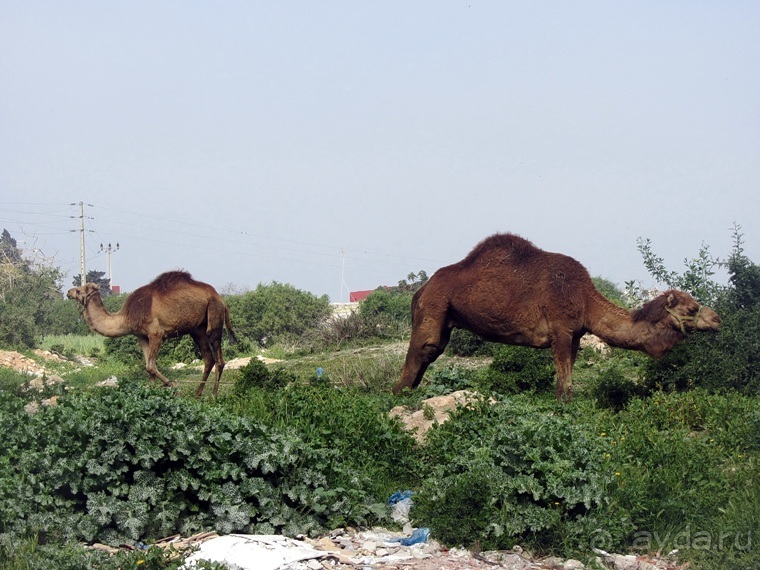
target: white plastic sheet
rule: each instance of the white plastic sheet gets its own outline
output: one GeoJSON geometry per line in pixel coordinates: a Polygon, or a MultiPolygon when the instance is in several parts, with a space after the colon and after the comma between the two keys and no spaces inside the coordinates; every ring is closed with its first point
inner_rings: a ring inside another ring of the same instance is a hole
{"type": "Polygon", "coordinates": [[[186,558],[183,568],[189,570],[195,567],[197,562],[201,560],[224,563],[232,569],[241,570],[276,570],[290,563],[323,557],[329,554],[313,548],[307,543],[279,535],[253,535],[234,534],[217,537],[202,543],[199,550],[186,558]]]}

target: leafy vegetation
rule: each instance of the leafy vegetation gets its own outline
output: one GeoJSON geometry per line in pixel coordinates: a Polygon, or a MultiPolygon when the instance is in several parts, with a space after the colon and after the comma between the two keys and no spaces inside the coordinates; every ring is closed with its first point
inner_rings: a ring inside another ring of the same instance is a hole
{"type": "Polygon", "coordinates": [[[331,314],[329,299],[326,295],[321,297],[299,290],[291,285],[274,282],[268,285],[259,284],[255,290],[239,295],[231,296],[226,298],[235,328],[241,336],[249,338],[259,346],[266,346],[281,341],[293,340],[317,325],[331,314]]]}
{"type": "MultiPolygon", "coordinates": [[[[142,357],[134,338],[84,337],[75,304],[41,293],[58,284],[57,272],[14,257],[12,237],[3,235],[6,275],[37,282],[29,297],[5,286],[2,293],[23,309],[0,303],[2,347],[45,347],[73,360],[47,365],[66,383],[31,389],[29,378],[0,367],[0,567],[16,570],[35,568],[179,568],[180,559],[155,548],[110,557],[77,546],[80,541],[136,544],[182,531],[318,533],[337,526],[391,525],[385,501],[397,489],[414,489],[413,524],[432,528],[432,537],[446,544],[507,549],[517,544],[540,553],[590,559],[593,547],[637,553],[678,551],[695,569],[756,568],[760,562],[756,539],[760,534],[760,417],[757,349],[760,344],[760,269],[745,256],[738,227],[733,251],[726,261],[714,260],[705,246],[682,274],[668,270],[647,240],[639,243],[646,268],[667,287],[685,288],[720,312],[724,325],[717,335],[695,335],[658,362],[617,348],[601,354],[587,348],[577,359],[575,400],[563,406],[555,402],[550,352],[489,344],[456,330],[447,353],[431,366],[420,389],[397,396],[390,393],[404,359],[403,339],[408,338],[410,300],[427,276],[413,273],[396,288],[375,290],[350,318],[329,320],[328,301],[275,282],[227,299],[245,356],[262,343],[283,362],[265,365],[256,358],[240,370],[226,369],[219,399],[191,399],[200,371],[171,369],[170,362],[191,362],[198,356],[189,338],[166,342],[159,365],[181,386],[175,393],[146,386],[142,357]],[[462,389],[481,393],[481,401],[456,411],[448,422],[432,427],[421,446],[387,412],[398,403],[424,410],[423,398],[462,389]],[[727,269],[730,283],[722,287],[711,281],[717,262],[727,269]],[[94,385],[109,376],[118,378],[119,388],[99,388],[94,385]],[[83,366],[73,358],[80,355],[96,360],[96,366],[83,366]],[[57,406],[42,405],[47,398],[57,399],[57,406]]],[[[613,284],[595,279],[598,288],[623,306],[629,301],[613,284]]],[[[125,296],[113,295],[103,299],[110,311],[117,310],[125,296]]],[[[242,353],[225,343],[225,356],[242,353]]]]}
{"type": "Polygon", "coordinates": [[[722,329],[717,335],[695,335],[673,350],[660,360],[648,362],[644,374],[645,384],[651,389],[679,391],[701,386],[712,392],[733,390],[752,395],[760,395],[760,360],[757,356],[760,343],[760,267],[749,260],[743,253],[741,232],[737,226],[734,231],[734,248],[725,265],[729,272],[730,286],[720,287],[708,279],[717,261],[712,260],[707,247],[703,245],[698,259],[687,263],[687,270],[683,278],[662,269],[658,258],[645,250],[651,272],[668,286],[682,286],[697,297],[710,299],[722,318],[722,329]]]}
{"type": "Polygon", "coordinates": [[[584,420],[577,409],[564,409],[555,404],[538,406],[522,398],[493,404],[483,402],[479,405],[461,409],[457,415],[432,434],[425,449],[426,464],[431,466],[424,479],[418,502],[421,525],[432,526],[445,543],[470,545],[477,541],[483,549],[509,549],[517,542],[530,544],[546,549],[561,544],[569,551],[581,549],[593,530],[603,523],[611,531],[621,534],[626,530],[621,516],[606,508],[614,476],[605,459],[610,450],[610,443],[584,420]]]}
{"type": "Polygon", "coordinates": [[[0,241],[0,345],[18,348],[32,348],[40,332],[52,322],[53,308],[60,295],[59,290],[60,270],[44,263],[23,258],[14,239],[4,229],[0,241]]]}
{"type": "Polygon", "coordinates": [[[503,345],[495,349],[494,358],[487,368],[480,376],[480,383],[481,389],[487,392],[491,391],[501,394],[514,394],[522,392],[542,392],[553,389],[555,370],[550,351],[537,350],[518,346],[503,345]]]}
{"type": "Polygon", "coordinates": [[[23,535],[33,532],[51,541],[96,541],[118,544],[180,532],[191,533],[210,527],[223,534],[235,531],[267,533],[314,533],[345,524],[365,522],[372,513],[372,501],[365,490],[371,486],[363,474],[348,467],[335,450],[310,446],[291,430],[274,429],[214,407],[175,397],[167,391],[149,390],[133,382],[119,388],[61,396],[57,406],[50,406],[29,417],[18,398],[5,396],[1,404],[5,419],[0,454],[4,459],[0,471],[0,516],[2,532],[23,535]]]}

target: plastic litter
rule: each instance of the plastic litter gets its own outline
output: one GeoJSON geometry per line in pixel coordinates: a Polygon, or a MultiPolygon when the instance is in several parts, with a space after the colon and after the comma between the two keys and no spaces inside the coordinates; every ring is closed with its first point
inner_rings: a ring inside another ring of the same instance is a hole
{"type": "Polygon", "coordinates": [[[430,533],[430,529],[426,527],[422,527],[414,530],[411,536],[392,539],[387,541],[389,543],[398,543],[404,546],[410,546],[415,544],[427,542],[430,533]]]}
{"type": "Polygon", "coordinates": [[[275,570],[292,563],[325,557],[327,553],[313,548],[307,543],[280,535],[240,535],[221,536],[203,543],[198,550],[186,559],[182,569],[187,570],[194,568],[202,561],[220,562],[238,570],[275,570]]]}
{"type": "Polygon", "coordinates": [[[389,505],[393,505],[403,500],[411,498],[413,493],[409,489],[404,491],[398,491],[392,494],[389,499],[388,502],[389,505]]]}
{"type": "Polygon", "coordinates": [[[407,490],[405,491],[397,491],[389,498],[388,503],[392,508],[391,517],[396,523],[403,524],[409,522],[409,512],[413,503],[412,498],[411,500],[412,492],[407,490]]]}

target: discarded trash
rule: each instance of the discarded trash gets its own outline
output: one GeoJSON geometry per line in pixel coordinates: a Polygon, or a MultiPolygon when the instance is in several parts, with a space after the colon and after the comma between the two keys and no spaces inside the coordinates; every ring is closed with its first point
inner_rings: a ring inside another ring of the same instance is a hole
{"type": "Polygon", "coordinates": [[[187,558],[182,568],[186,570],[194,568],[200,561],[219,562],[240,570],[275,570],[287,564],[300,561],[321,558],[327,555],[325,551],[316,550],[307,543],[279,535],[241,535],[221,536],[203,543],[198,551],[187,558]]]}
{"type": "Polygon", "coordinates": [[[407,490],[405,491],[397,491],[389,498],[388,503],[392,508],[391,517],[396,523],[403,524],[409,522],[409,512],[413,503],[412,498],[411,500],[412,491],[407,490]]]}
{"type": "Polygon", "coordinates": [[[390,543],[398,543],[403,546],[409,546],[420,543],[427,542],[430,532],[430,528],[423,527],[414,530],[411,536],[407,537],[391,539],[386,542],[390,543]]]}
{"type": "Polygon", "coordinates": [[[388,502],[389,505],[393,505],[402,500],[407,499],[411,497],[413,493],[409,489],[404,491],[398,491],[392,494],[389,499],[388,502]]]}

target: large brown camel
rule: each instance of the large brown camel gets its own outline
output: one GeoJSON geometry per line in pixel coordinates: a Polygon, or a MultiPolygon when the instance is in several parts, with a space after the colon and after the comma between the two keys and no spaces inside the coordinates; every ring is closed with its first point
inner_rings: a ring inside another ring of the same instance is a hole
{"type": "Polygon", "coordinates": [[[159,377],[167,387],[172,382],[157,370],[156,361],[159,350],[164,340],[170,337],[178,337],[188,334],[193,338],[204,360],[204,369],[201,383],[194,394],[201,396],[212,368],[216,366],[216,378],[212,394],[217,395],[220,380],[225,364],[221,347],[223,330],[226,325],[231,342],[237,342],[230,323],[228,308],[221,297],[212,286],[194,280],[189,273],[182,271],[170,271],[160,275],[152,282],[139,288],[129,295],[121,309],[115,313],[109,313],[104,306],[98,285],[90,283],[69,290],[66,297],[76,300],[81,306],[84,317],[91,330],[107,337],[118,337],[133,334],[137,337],[145,358],[147,372],[152,382],[159,377]]]}
{"type": "Polygon", "coordinates": [[[630,313],[610,302],[595,288],[588,272],[579,262],[569,256],[543,251],[521,237],[511,234],[495,234],[482,241],[462,261],[439,269],[414,295],[412,303],[412,331],[409,347],[401,376],[393,388],[394,393],[418,386],[427,368],[444,350],[454,327],[467,329],[489,341],[539,348],[551,348],[557,375],[557,398],[563,401],[571,399],[572,370],[578,351],[581,337],[588,332],[595,334],[611,346],[641,351],[654,358],[659,358],[693,331],[718,331],[721,320],[716,312],[700,305],[686,292],[669,290],[630,313]]]}

